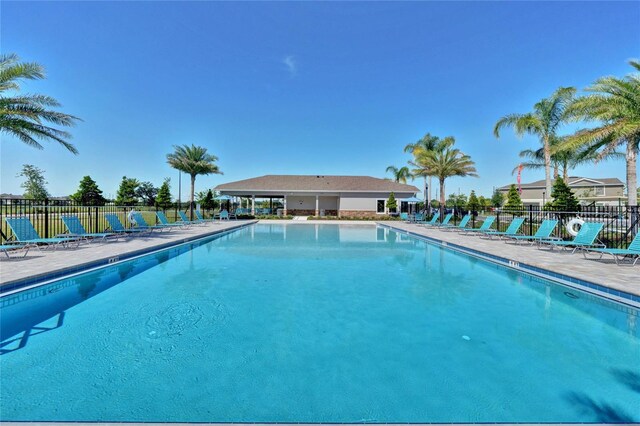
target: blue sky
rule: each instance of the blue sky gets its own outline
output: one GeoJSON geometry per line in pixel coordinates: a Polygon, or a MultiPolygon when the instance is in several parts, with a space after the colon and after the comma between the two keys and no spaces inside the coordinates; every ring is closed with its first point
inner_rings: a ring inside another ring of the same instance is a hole
{"type": "MultiPolygon", "coordinates": [[[[23,193],[16,175],[24,162],[44,168],[52,195],[72,194],[83,175],[92,175],[106,195],[113,196],[123,175],[160,185],[164,177],[172,177],[172,190],[177,195],[177,172],[167,166],[165,157],[175,144],[200,144],[219,157],[219,167],[225,174],[197,177],[197,191],[225,182],[267,174],[327,174],[384,176],[387,165],[403,166],[410,158],[402,148],[427,133],[456,137],[457,146],[475,159],[480,178],[450,179],[447,190],[490,194],[493,187],[512,182],[511,170],[519,163],[518,151],[539,146],[536,138],[519,139],[508,129],[498,142],[491,132],[496,121],[505,114],[531,111],[533,104],[562,85],[583,88],[602,75],[622,76],[630,72],[627,60],[640,57],[640,2],[632,2],[208,2],[3,2],[1,17],[2,53],[15,52],[24,60],[38,62],[46,67],[48,79],[24,84],[23,92],[53,95],[63,104],[63,111],[84,119],[72,132],[80,155],[74,156],[51,142],[40,152],[2,134],[1,147],[1,192],[23,193]]],[[[572,174],[625,179],[623,161],[581,167],[572,174]]],[[[542,170],[523,173],[524,182],[544,178],[542,170]]]]}

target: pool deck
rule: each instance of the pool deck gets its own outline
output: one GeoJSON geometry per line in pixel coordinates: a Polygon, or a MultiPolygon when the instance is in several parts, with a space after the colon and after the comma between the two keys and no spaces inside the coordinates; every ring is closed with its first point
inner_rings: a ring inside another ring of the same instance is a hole
{"type": "Polygon", "coordinates": [[[490,240],[482,238],[476,235],[463,235],[457,232],[447,232],[440,230],[403,222],[380,222],[391,227],[446,242],[473,249],[489,255],[499,256],[518,263],[522,263],[557,273],[598,284],[602,286],[640,296],[640,261],[634,267],[629,264],[617,266],[611,256],[606,255],[600,260],[595,260],[599,255],[592,255],[587,260],[580,251],[573,254],[567,251],[539,249],[535,246],[507,244],[504,240],[494,239],[490,240]]]}
{"type": "MultiPolygon", "coordinates": [[[[491,255],[499,256],[516,262],[523,263],[557,273],[588,281],[602,286],[640,296],[640,262],[635,266],[617,266],[609,255],[598,261],[584,259],[581,253],[571,254],[557,251],[539,250],[534,247],[526,245],[517,246],[498,240],[481,239],[477,236],[461,235],[455,232],[445,232],[399,221],[378,222],[391,227],[466,247],[491,255]]],[[[64,249],[40,251],[32,247],[26,258],[4,259],[0,260],[0,287],[9,286],[21,280],[47,276],[54,274],[58,275],[98,261],[140,253],[150,249],[183,242],[256,222],[255,220],[240,220],[175,229],[170,232],[155,232],[145,237],[122,238],[117,241],[102,243],[81,244],[78,249],[64,249]]],[[[299,225],[320,224],[342,224],[375,226],[376,222],[370,221],[304,221],[264,220],[259,223],[283,223],[299,225]]]]}
{"type": "Polygon", "coordinates": [[[102,242],[81,243],[78,248],[64,248],[40,250],[31,247],[26,257],[15,257],[9,260],[3,255],[0,261],[0,287],[12,287],[14,283],[28,279],[63,274],[67,271],[71,272],[79,267],[114,258],[141,254],[151,249],[180,243],[211,235],[256,222],[255,220],[240,220],[236,221],[225,221],[161,231],[155,231],[149,234],[131,237],[121,237],[117,240],[102,242]]]}

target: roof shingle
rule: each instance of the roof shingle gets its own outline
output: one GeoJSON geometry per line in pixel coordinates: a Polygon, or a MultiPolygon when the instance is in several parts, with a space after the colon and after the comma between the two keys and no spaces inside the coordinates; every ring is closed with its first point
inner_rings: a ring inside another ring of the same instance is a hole
{"type": "Polygon", "coordinates": [[[366,176],[336,176],[314,175],[266,175],[262,176],[218,185],[213,189],[221,191],[270,191],[274,192],[295,191],[340,192],[392,192],[418,192],[418,188],[412,185],[401,184],[394,181],[366,176]]]}

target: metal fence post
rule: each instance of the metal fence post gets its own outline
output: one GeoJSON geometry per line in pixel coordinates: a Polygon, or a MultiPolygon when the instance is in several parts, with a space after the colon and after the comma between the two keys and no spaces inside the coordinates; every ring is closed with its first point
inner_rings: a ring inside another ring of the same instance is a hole
{"type": "Polygon", "coordinates": [[[49,207],[48,209],[49,203],[49,198],[45,198],[44,203],[45,208],[44,219],[44,238],[48,238],[50,237],[49,232],[49,207]]]}
{"type": "Polygon", "coordinates": [[[533,235],[533,205],[529,205],[529,235],[533,235]]]}

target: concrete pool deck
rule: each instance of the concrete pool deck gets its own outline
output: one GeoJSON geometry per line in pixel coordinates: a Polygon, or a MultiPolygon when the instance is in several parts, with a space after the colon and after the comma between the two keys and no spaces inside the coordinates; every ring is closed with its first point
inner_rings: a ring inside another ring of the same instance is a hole
{"type": "MultiPolygon", "coordinates": [[[[455,232],[445,232],[399,221],[387,221],[378,223],[405,231],[470,248],[491,255],[503,257],[515,262],[524,263],[557,273],[588,281],[613,289],[640,296],[640,266],[616,265],[612,259],[605,256],[602,261],[586,260],[581,253],[573,254],[539,250],[531,246],[516,246],[503,241],[482,239],[477,236],[461,235],[455,232]]],[[[79,248],[39,251],[33,247],[26,258],[4,259],[0,260],[0,287],[4,287],[23,280],[71,270],[97,261],[130,255],[156,247],[179,243],[257,222],[256,220],[238,220],[177,229],[170,232],[155,232],[146,237],[121,238],[120,240],[103,243],[82,244],[79,248]]],[[[260,223],[305,225],[320,224],[343,224],[376,226],[376,221],[353,221],[317,220],[311,221],[261,220],[260,223]]]]}

